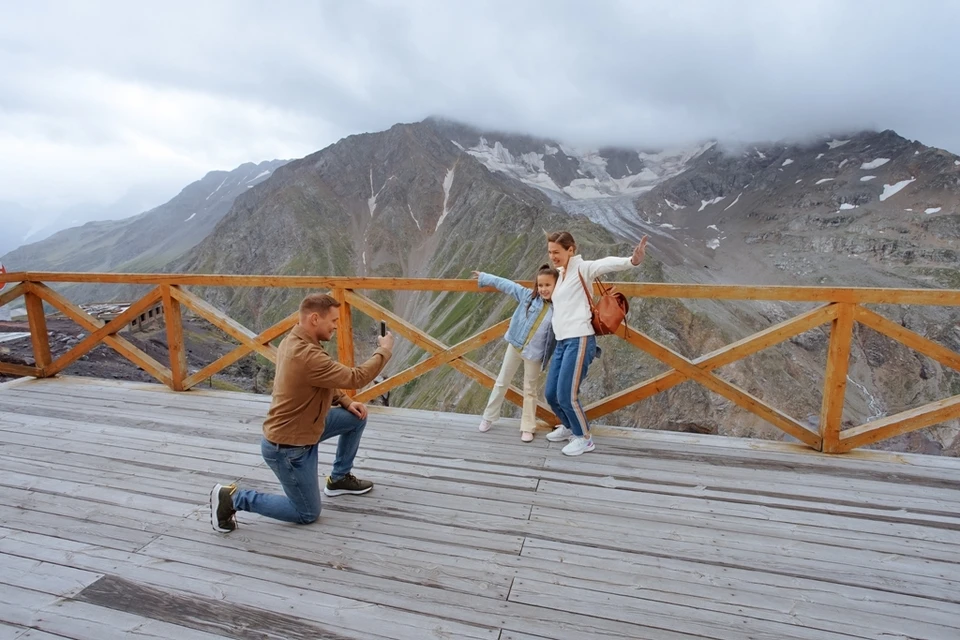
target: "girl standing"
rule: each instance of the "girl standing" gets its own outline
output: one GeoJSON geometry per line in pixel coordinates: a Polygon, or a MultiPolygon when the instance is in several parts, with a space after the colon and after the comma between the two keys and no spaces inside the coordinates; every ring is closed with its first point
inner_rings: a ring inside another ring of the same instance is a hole
{"type": "Polygon", "coordinates": [[[560,231],[548,235],[548,255],[561,276],[552,294],[554,309],[552,324],[557,341],[556,350],[548,374],[545,393],[547,401],[561,422],[546,438],[551,442],[569,441],[561,453],[573,456],[595,450],[588,422],[579,399],[579,388],[597,351],[595,333],[591,323],[592,314],[589,301],[580,279],[581,275],[591,293],[594,278],[607,273],[624,270],[640,264],[644,259],[648,236],[644,236],[629,258],[609,257],[591,261],[582,259],[576,252],[576,242],[569,232],[560,231]]]}
{"type": "Polygon", "coordinates": [[[505,338],[508,344],[501,369],[491,393],[479,427],[480,432],[486,432],[499,417],[507,389],[521,363],[524,365],[522,414],[521,419],[521,441],[532,442],[536,425],[537,379],[548,363],[556,345],[551,322],[553,310],[550,302],[559,273],[545,263],[537,272],[535,288],[531,291],[512,281],[486,273],[474,271],[473,276],[478,279],[478,287],[491,286],[517,299],[519,304],[512,317],[505,338]]]}

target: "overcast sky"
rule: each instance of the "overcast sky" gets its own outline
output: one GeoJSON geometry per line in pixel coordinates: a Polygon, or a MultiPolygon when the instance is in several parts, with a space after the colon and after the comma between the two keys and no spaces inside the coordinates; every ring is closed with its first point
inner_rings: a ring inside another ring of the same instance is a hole
{"type": "Polygon", "coordinates": [[[230,169],[246,161],[301,157],[353,133],[379,130],[435,114],[484,126],[550,136],[578,145],[679,145],[706,138],[759,142],[866,128],[892,128],[907,137],[960,153],[960,2],[928,0],[665,1],[487,1],[197,2],[44,2],[5,3],[0,24],[0,200],[30,207],[64,207],[89,202],[110,203],[136,187],[169,197],[211,169],[230,169]]]}

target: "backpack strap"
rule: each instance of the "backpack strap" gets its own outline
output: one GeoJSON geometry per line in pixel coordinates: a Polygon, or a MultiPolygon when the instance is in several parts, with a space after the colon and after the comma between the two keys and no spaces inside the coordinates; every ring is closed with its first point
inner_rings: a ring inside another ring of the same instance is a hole
{"type": "Polygon", "coordinates": [[[595,305],[593,297],[587,287],[584,279],[578,268],[578,275],[582,286],[588,301],[592,313],[595,309],[595,305]]]}

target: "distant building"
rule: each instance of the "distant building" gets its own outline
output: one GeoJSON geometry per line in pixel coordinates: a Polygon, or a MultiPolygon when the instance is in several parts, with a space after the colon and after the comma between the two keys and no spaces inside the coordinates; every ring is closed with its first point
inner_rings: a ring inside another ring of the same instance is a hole
{"type": "Polygon", "coordinates": [[[129,326],[131,331],[143,331],[148,330],[159,324],[164,323],[164,308],[162,302],[159,301],[131,321],[129,326]]]}
{"type": "MultiPolygon", "coordinates": [[[[158,324],[164,324],[164,309],[162,301],[158,301],[132,320],[125,330],[134,331],[144,331],[152,329],[158,324]]],[[[85,312],[102,321],[109,322],[124,312],[129,308],[130,303],[88,303],[79,305],[85,312]]],[[[63,318],[64,314],[58,312],[50,314],[50,318],[63,318]]]]}

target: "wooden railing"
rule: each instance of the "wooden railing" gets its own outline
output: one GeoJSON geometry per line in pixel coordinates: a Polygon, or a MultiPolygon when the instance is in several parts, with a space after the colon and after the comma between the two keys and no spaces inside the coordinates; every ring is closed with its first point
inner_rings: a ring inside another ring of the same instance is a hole
{"type": "MultiPolygon", "coordinates": [[[[0,291],[0,306],[24,296],[36,365],[26,366],[0,363],[0,373],[47,378],[60,372],[102,342],[175,391],[188,390],[252,352],[276,362],[276,348],[270,344],[298,322],[295,313],[256,334],[183,287],[276,287],[314,290],[329,289],[342,304],[337,342],[341,363],[354,365],[353,310],[389,323],[392,330],[430,355],[424,360],[359,393],[355,397],[365,402],[446,364],[488,389],[496,382],[493,374],[464,357],[469,353],[503,336],[509,321],[503,321],[449,347],[357,291],[385,290],[400,291],[477,292],[474,280],[167,274],[100,274],[20,272],[0,275],[0,283],[17,283],[0,291]],[[153,285],[152,289],[113,320],[103,323],[47,285],[54,282],[153,285]],[[238,341],[241,345],[197,372],[187,375],[181,316],[184,306],[238,341]],[[120,335],[118,331],[160,300],[164,304],[170,357],[169,365],[158,362],[120,335]],[[50,304],[90,333],[56,360],[51,357],[43,303],[50,304]]],[[[695,381],[819,451],[838,453],[960,417],[960,394],[855,427],[840,430],[854,322],[859,322],[956,371],[960,371],[960,355],[862,306],[868,304],[960,306],[960,290],[945,290],[617,283],[617,289],[629,297],[808,302],[821,302],[821,306],[692,360],[625,324],[616,335],[672,368],[668,371],[587,406],[587,417],[594,419],[650,397],[687,380],[695,381]],[[831,327],[819,427],[816,432],[716,374],[715,370],[829,322],[831,327]]],[[[555,419],[547,406],[540,402],[536,415],[552,424],[555,419]]],[[[512,403],[522,404],[521,392],[512,386],[506,396],[512,403]]]]}

